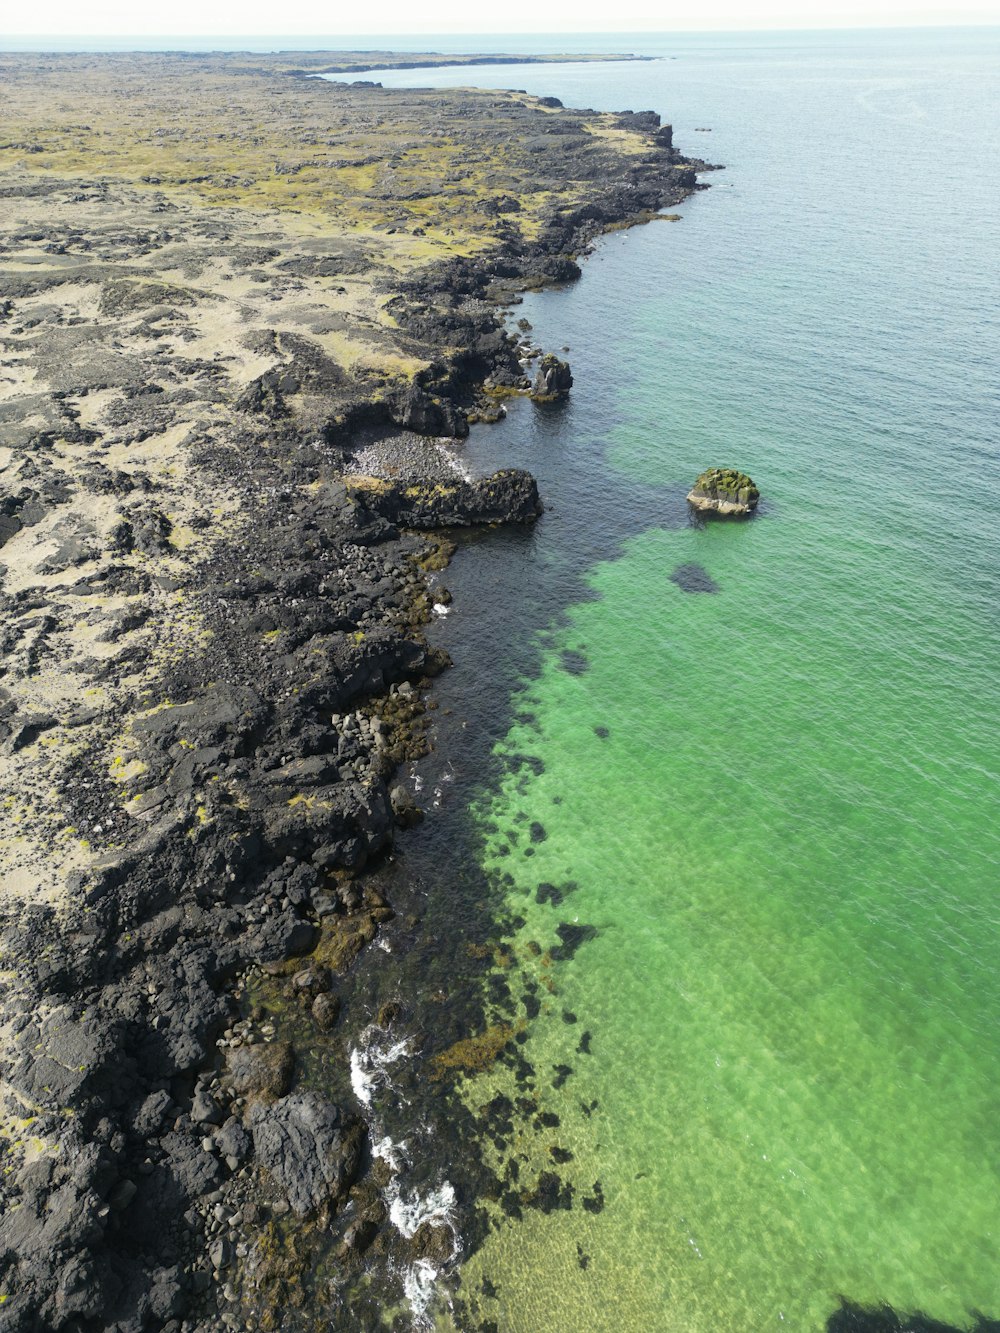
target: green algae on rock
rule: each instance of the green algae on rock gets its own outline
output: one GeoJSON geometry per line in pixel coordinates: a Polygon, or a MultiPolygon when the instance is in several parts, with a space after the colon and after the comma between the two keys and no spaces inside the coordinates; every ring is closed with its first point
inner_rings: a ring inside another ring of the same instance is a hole
{"type": "Polygon", "coordinates": [[[760,496],[759,490],[747,474],[734,469],[709,468],[698,477],[687,497],[688,502],[698,509],[704,511],[713,511],[726,515],[745,515],[751,513],[757,506],[760,496]]]}

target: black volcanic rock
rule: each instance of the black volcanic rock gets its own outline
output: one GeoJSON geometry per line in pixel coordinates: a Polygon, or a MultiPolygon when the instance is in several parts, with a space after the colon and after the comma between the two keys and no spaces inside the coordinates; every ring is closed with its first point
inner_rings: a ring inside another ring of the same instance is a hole
{"type": "Polygon", "coordinates": [[[311,1091],[285,1097],[269,1106],[256,1106],[250,1114],[249,1121],[256,1155],[294,1211],[301,1215],[337,1199],[349,1188],[357,1173],[364,1130],[360,1121],[344,1115],[340,1108],[311,1091]]]}
{"type": "Polygon", "coordinates": [[[532,396],[539,401],[553,401],[567,397],[573,382],[573,377],[568,363],[551,354],[546,354],[540,361],[533,385],[532,396]]]}
{"type": "Polygon", "coordinates": [[[542,511],[535,480],[529,473],[518,469],[500,470],[488,477],[471,481],[460,479],[454,481],[398,482],[372,478],[347,479],[348,492],[370,511],[401,527],[422,529],[495,523],[521,523],[534,521],[542,511]]]}

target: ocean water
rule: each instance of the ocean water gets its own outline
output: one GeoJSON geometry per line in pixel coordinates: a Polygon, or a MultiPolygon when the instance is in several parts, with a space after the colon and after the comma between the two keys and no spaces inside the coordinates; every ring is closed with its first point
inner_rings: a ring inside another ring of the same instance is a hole
{"type": "MultiPolygon", "coordinates": [[[[550,1124],[515,1132],[523,1219],[495,1210],[495,1227],[462,1271],[467,1316],[505,1332],[821,1330],[840,1298],[916,1311],[966,1327],[974,1309],[1000,1316],[1000,1124],[996,1076],[1000,1004],[1000,554],[997,363],[1000,342],[997,35],[950,33],[686,38],[653,65],[476,70],[475,82],[554,94],[573,105],[660,110],[683,150],[726,164],[672,222],[605,239],[573,287],[528,297],[519,309],[545,348],[568,346],[577,384],[565,409],[514,404],[504,425],[473,433],[472,461],[531,466],[551,507],[535,531],[464,548],[446,575],[456,605],[438,633],[457,661],[440,685],[454,720],[442,723],[442,750],[460,774],[448,818],[474,821],[482,865],[517,920],[511,988],[534,999],[521,1014],[532,1091],[550,1124]],[[693,521],[683,495],[708,464],[739,466],[754,476],[765,498],[752,522],[693,521]],[[542,1170],[573,1186],[572,1207],[545,1212],[529,1205],[542,1170]]],[[[466,1084],[469,1107],[526,1091],[503,1066],[466,1084]]],[[[429,71],[384,80],[426,84],[429,71]]]]}

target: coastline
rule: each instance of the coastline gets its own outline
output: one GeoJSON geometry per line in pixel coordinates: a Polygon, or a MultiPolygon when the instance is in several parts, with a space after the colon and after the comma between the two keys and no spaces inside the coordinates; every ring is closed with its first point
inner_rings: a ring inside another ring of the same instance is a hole
{"type": "MultiPolygon", "coordinates": [[[[574,258],[605,230],[645,220],[690,194],[704,164],[678,156],[656,116],[578,114],[519,95],[342,91],[353,115],[401,107],[495,121],[501,103],[518,122],[543,127],[537,177],[553,198],[529,217],[503,177],[480,190],[473,214],[484,222],[468,253],[450,254],[443,224],[438,260],[420,222],[400,237],[407,190],[388,198],[392,218],[324,254],[322,218],[281,231],[272,212],[252,236],[230,195],[263,187],[157,173],[79,181],[49,144],[19,141],[2,185],[32,216],[7,243],[5,331],[7,466],[5,549],[8,649],[4,722],[14,784],[6,806],[18,823],[4,923],[8,1203],[0,1327],[110,1327],[166,1327],[183,1316],[195,1327],[242,1326],[241,1260],[273,1277],[253,1318],[267,1328],[309,1256],[308,1230],[332,1226],[345,1283],[411,1257],[449,1261],[440,1226],[392,1234],[383,1195],[392,1178],[358,1114],[295,1082],[296,1051],[284,1043],[283,1002],[309,1041],[349,1044],[330,997],[395,908],[378,889],[378,860],[414,814],[394,792],[394,767],[422,747],[420,698],[441,663],[420,635],[436,592],[422,568],[447,561],[447,543],[406,534],[389,514],[351,500],[341,481],[359,447],[395,472],[401,435],[411,456],[434,450],[420,476],[454,465],[433,441],[496,413],[503,394],[527,390],[519,345],[503,331],[499,310],[523,289],[578,277],[574,258]],[[280,299],[285,325],[245,339],[238,396],[219,363],[235,353],[226,300],[241,325],[264,321],[251,284],[280,299]],[[169,349],[167,382],[151,393],[123,333],[169,349]],[[203,279],[231,252],[241,257],[227,294],[203,279]],[[94,364],[83,359],[103,318],[117,339],[94,364]],[[75,212],[75,236],[42,221],[56,204],[75,212]],[[562,166],[571,139],[591,174],[583,184],[562,166]],[[186,380],[201,383],[195,421],[184,421],[186,380]],[[314,305],[296,331],[287,326],[305,291],[314,305]],[[374,234],[385,244],[378,278],[370,280],[374,234]],[[340,1167],[317,1178],[316,1144],[340,1167]],[[201,269],[176,247],[198,236],[201,269]],[[128,214],[131,231],[101,231],[128,214]]],[[[464,1045],[450,1066],[460,1070],[483,1053],[464,1045]]],[[[302,177],[294,161],[281,160],[273,175],[302,177]]],[[[218,78],[220,57],[193,66],[218,78]]]]}

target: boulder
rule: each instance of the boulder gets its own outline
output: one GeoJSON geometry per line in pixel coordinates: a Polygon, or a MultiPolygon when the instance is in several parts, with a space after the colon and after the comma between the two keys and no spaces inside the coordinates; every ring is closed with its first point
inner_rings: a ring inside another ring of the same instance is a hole
{"type": "Polygon", "coordinates": [[[573,383],[573,377],[568,363],[551,354],[547,354],[542,357],[538,367],[532,389],[532,397],[539,401],[555,401],[566,397],[573,383]]]}
{"type": "Polygon", "coordinates": [[[748,475],[734,469],[709,468],[699,476],[687,497],[688,502],[698,510],[717,512],[724,515],[748,515],[756,508],[760,497],[758,488],[748,475]]]}
{"type": "Polygon", "coordinates": [[[343,1113],[340,1108],[313,1091],[288,1095],[269,1106],[257,1106],[251,1112],[249,1122],[257,1159],[265,1167],[294,1212],[301,1216],[327,1203],[334,1202],[347,1192],[357,1174],[364,1128],[360,1121],[343,1113]]]}
{"type": "Polygon", "coordinates": [[[398,826],[404,828],[412,827],[422,819],[423,814],[412,795],[403,784],[397,784],[390,792],[390,796],[394,817],[398,826]]]}
{"type": "Polygon", "coordinates": [[[294,1052],[289,1042],[275,1041],[231,1048],[226,1053],[226,1077],[233,1094],[251,1099],[272,1099],[280,1097],[288,1091],[294,1070],[294,1052]]]}

